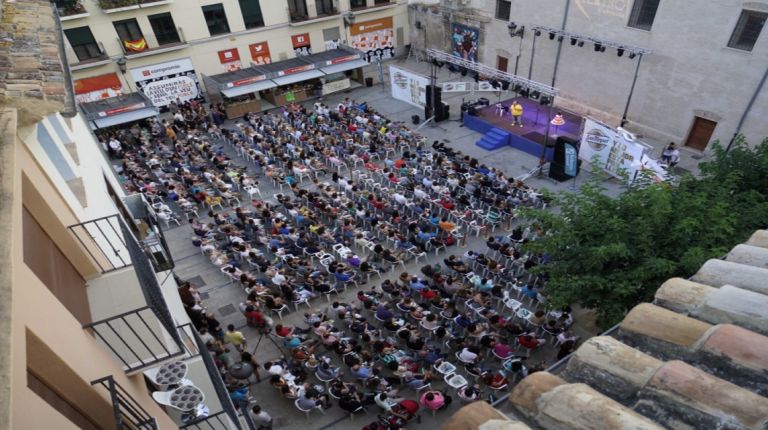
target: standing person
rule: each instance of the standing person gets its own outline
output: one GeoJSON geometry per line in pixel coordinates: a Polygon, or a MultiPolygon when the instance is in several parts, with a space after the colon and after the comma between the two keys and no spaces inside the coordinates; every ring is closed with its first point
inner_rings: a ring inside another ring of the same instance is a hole
{"type": "Polygon", "coordinates": [[[240,331],[236,331],[233,324],[229,324],[227,327],[227,331],[224,337],[224,341],[236,347],[238,351],[243,352],[246,342],[244,335],[240,331]]]}
{"type": "Polygon", "coordinates": [[[250,415],[253,421],[256,425],[259,430],[272,430],[273,426],[273,419],[267,412],[263,411],[259,405],[254,405],[250,411],[250,415]]]}
{"type": "Polygon", "coordinates": [[[679,161],[680,156],[679,155],[679,151],[676,147],[676,145],[674,142],[670,142],[670,143],[664,150],[662,154],[662,161],[670,167],[674,167],[679,161]]]}
{"type": "Polygon", "coordinates": [[[523,127],[523,125],[521,121],[523,113],[523,106],[517,101],[519,100],[514,100],[510,107],[510,111],[512,115],[513,119],[513,126],[516,125],[523,127]]]}

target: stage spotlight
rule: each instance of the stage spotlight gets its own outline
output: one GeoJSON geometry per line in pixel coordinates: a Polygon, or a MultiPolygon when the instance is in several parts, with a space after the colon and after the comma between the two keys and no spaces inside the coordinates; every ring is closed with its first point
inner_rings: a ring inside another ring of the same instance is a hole
{"type": "Polygon", "coordinates": [[[522,89],[523,89],[521,85],[520,84],[516,84],[515,86],[514,84],[513,91],[516,93],[521,93],[522,89]]]}
{"type": "Polygon", "coordinates": [[[503,81],[502,80],[501,85],[502,90],[506,91],[508,90],[510,86],[510,82],[508,81],[503,81]]]}
{"type": "Polygon", "coordinates": [[[538,91],[533,91],[532,93],[531,91],[529,98],[533,100],[538,100],[541,95],[542,94],[538,91]]]}
{"type": "Polygon", "coordinates": [[[476,83],[480,81],[480,76],[478,72],[475,72],[473,77],[475,82],[476,82],[476,83]]]}
{"type": "Polygon", "coordinates": [[[541,36],[541,31],[539,30],[535,30],[534,34],[536,35],[534,36],[541,36]]]}
{"type": "Polygon", "coordinates": [[[617,51],[617,55],[618,57],[622,57],[624,54],[625,50],[622,48],[618,48],[617,51]]]}
{"type": "Polygon", "coordinates": [[[571,39],[570,37],[570,42],[571,46],[575,46],[577,42],[577,39],[572,37],[571,39]]]}
{"type": "Polygon", "coordinates": [[[550,32],[549,34],[549,38],[550,40],[554,40],[556,34],[554,32],[550,32]]]}
{"type": "Polygon", "coordinates": [[[459,73],[460,71],[459,67],[454,64],[449,64],[448,69],[451,73],[459,73]]]}
{"type": "Polygon", "coordinates": [[[497,89],[500,87],[500,83],[495,79],[491,79],[489,82],[492,88],[497,89]]]}
{"type": "Polygon", "coordinates": [[[606,47],[605,46],[601,46],[600,48],[600,52],[604,52],[606,51],[606,47]]]}
{"type": "Polygon", "coordinates": [[[595,43],[594,46],[594,51],[596,52],[600,52],[601,48],[601,45],[599,43],[595,43]]]}
{"type": "Polygon", "coordinates": [[[564,38],[561,34],[560,36],[558,36],[557,40],[559,41],[557,42],[562,42],[564,38]]]}
{"type": "Polygon", "coordinates": [[[634,52],[630,52],[630,54],[628,56],[629,59],[633,59],[637,56],[636,55],[634,52]]]}
{"type": "Polygon", "coordinates": [[[579,40],[577,45],[578,47],[582,47],[584,46],[584,42],[583,40],[579,40]]]}
{"type": "Polygon", "coordinates": [[[542,96],[539,101],[540,105],[545,106],[549,105],[551,102],[551,98],[547,96],[542,96]]]}
{"type": "Polygon", "coordinates": [[[519,95],[526,98],[529,97],[530,93],[530,90],[527,88],[523,88],[525,89],[521,89],[518,93],[521,94],[519,95]]]}
{"type": "Polygon", "coordinates": [[[468,69],[464,68],[466,67],[461,67],[460,70],[461,75],[463,76],[467,76],[468,72],[468,69]]]}
{"type": "Polygon", "coordinates": [[[441,61],[436,60],[438,59],[433,59],[432,62],[432,64],[438,68],[442,68],[443,67],[445,63],[441,61]]]}

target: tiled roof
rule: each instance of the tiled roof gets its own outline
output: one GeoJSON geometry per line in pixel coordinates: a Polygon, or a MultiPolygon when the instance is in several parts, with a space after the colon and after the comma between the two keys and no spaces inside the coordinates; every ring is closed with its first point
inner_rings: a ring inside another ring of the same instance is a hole
{"type": "Polygon", "coordinates": [[[654,302],[637,305],[609,335],[594,337],[585,341],[563,366],[548,372],[535,373],[522,380],[508,396],[515,415],[526,421],[530,427],[551,430],[586,429],[767,429],[768,425],[768,332],[768,231],[758,231],[744,244],[736,246],[723,260],[708,260],[690,280],[675,278],[664,283],[656,293],[654,302]]]}

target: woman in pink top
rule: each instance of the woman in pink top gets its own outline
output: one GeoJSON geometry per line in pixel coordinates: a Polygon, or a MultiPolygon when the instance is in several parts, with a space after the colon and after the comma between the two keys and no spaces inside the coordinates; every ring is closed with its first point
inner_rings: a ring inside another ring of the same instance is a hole
{"type": "Polygon", "coordinates": [[[438,410],[442,408],[445,404],[445,399],[443,395],[440,391],[427,391],[421,396],[420,401],[421,404],[428,409],[433,410],[438,410]]]}
{"type": "Polygon", "coordinates": [[[500,342],[496,342],[493,347],[493,350],[496,355],[500,357],[507,358],[513,355],[513,350],[511,347],[500,342]]]}

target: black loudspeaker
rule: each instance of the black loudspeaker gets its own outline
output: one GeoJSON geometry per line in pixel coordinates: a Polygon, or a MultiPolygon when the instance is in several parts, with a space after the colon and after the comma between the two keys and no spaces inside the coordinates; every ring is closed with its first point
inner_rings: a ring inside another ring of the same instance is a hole
{"type": "Polygon", "coordinates": [[[432,96],[433,98],[433,90],[434,92],[434,104],[438,106],[441,104],[442,100],[441,98],[442,92],[441,88],[438,86],[433,87],[432,85],[426,85],[426,102],[427,106],[432,105],[433,101],[432,96]]]}
{"type": "MultiPolygon", "coordinates": [[[[565,144],[569,144],[578,150],[578,141],[570,138],[560,136],[557,139],[554,146],[553,160],[550,164],[549,171],[549,177],[561,182],[571,179],[573,177],[565,174],[565,144]]],[[[576,174],[578,175],[580,168],[581,161],[577,160],[576,174]]]]}

